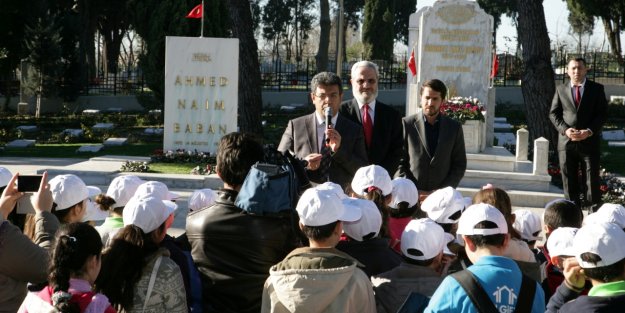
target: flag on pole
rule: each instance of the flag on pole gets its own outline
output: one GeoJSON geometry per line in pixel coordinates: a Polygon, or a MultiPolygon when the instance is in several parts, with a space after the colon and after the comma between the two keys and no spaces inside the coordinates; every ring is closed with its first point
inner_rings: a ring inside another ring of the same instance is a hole
{"type": "Polygon", "coordinates": [[[493,56],[493,60],[492,67],[491,71],[490,78],[493,78],[497,76],[498,72],[499,63],[498,58],[496,53],[494,53],[493,56]]]}
{"type": "Polygon", "coordinates": [[[408,63],[408,67],[410,70],[412,74],[412,76],[415,76],[417,72],[416,65],[415,57],[414,56],[414,49],[413,49],[410,57],[408,63]]]}
{"type": "Polygon", "coordinates": [[[190,11],[186,17],[187,18],[202,18],[203,14],[203,5],[201,4],[199,4],[190,11]]]}

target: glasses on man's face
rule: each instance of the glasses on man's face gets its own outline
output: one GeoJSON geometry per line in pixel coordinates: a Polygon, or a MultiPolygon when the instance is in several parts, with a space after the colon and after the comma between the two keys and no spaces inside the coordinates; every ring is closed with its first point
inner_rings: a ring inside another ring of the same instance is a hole
{"type": "Polygon", "coordinates": [[[339,98],[339,93],[335,93],[327,94],[321,93],[323,94],[315,94],[315,98],[316,97],[323,101],[324,100],[328,99],[333,100],[335,100],[339,98]]]}
{"type": "Polygon", "coordinates": [[[370,79],[360,79],[356,80],[356,83],[359,85],[365,85],[363,84],[368,83],[370,85],[376,84],[377,80],[372,78],[370,79]]]}

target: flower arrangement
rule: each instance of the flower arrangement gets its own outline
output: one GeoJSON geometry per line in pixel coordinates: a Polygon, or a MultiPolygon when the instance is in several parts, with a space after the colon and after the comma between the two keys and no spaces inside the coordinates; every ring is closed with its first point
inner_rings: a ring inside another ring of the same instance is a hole
{"type": "Polygon", "coordinates": [[[157,149],[151,156],[151,162],[176,163],[186,163],[209,164],[216,164],[216,157],[207,152],[202,152],[195,150],[193,151],[181,149],[164,151],[161,149],[157,149]]]}
{"type": "Polygon", "coordinates": [[[606,203],[614,203],[618,204],[625,205],[625,183],[619,179],[613,174],[608,172],[604,169],[601,169],[601,183],[600,187],[602,194],[602,201],[606,203]]]}
{"type": "Polygon", "coordinates": [[[149,170],[149,166],[147,162],[133,161],[127,161],[121,166],[120,171],[123,172],[148,172],[149,170]]]}
{"type": "Polygon", "coordinates": [[[474,120],[485,121],[484,116],[482,112],[486,110],[477,98],[469,97],[452,97],[449,99],[440,106],[440,110],[441,114],[445,115],[463,124],[466,120],[474,120]]]}

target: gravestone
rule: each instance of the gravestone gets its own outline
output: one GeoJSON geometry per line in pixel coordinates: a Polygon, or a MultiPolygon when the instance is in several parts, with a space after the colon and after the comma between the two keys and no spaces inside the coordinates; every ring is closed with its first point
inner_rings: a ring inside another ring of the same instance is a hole
{"type": "Polygon", "coordinates": [[[611,141],[625,141],[625,131],[623,130],[619,130],[605,131],[606,130],[602,131],[602,137],[604,140],[611,141]]]}
{"type": "Polygon", "coordinates": [[[98,123],[91,127],[95,131],[100,131],[113,129],[115,125],[112,123],[98,123]]]}
{"type": "Polygon", "coordinates": [[[167,36],[166,41],[164,130],[163,151],[180,149],[213,153],[217,152],[217,145],[222,136],[237,130],[239,55],[239,39],[182,37],[175,37],[167,36]]]}
{"type": "Polygon", "coordinates": [[[78,148],[76,152],[79,153],[84,153],[86,152],[91,153],[95,153],[101,151],[104,147],[105,146],[101,144],[97,144],[95,145],[84,145],[78,148]]]}
{"type": "Polygon", "coordinates": [[[438,0],[431,6],[424,7],[411,15],[409,21],[409,53],[414,53],[417,70],[415,77],[408,71],[408,79],[406,115],[415,114],[420,105],[420,87],[425,81],[436,78],[444,82],[448,88],[448,98],[456,96],[477,98],[486,107],[486,131],[483,135],[487,146],[492,146],[495,94],[490,82],[490,72],[492,65],[493,49],[492,45],[493,23],[493,17],[485,12],[475,1],[459,0],[438,0]]]}
{"type": "Polygon", "coordinates": [[[23,125],[16,127],[16,129],[25,132],[33,132],[38,130],[38,127],[35,125],[23,125]]]}
{"type": "Polygon", "coordinates": [[[14,140],[6,144],[6,147],[15,148],[19,148],[34,147],[36,142],[35,140],[17,139],[19,140],[14,140]]]}
{"type": "Polygon", "coordinates": [[[82,129],[66,129],[62,131],[62,134],[66,134],[70,136],[77,137],[78,137],[82,136],[84,132],[83,131],[82,129]]]}
{"type": "Polygon", "coordinates": [[[124,145],[127,143],[128,139],[126,138],[116,138],[112,137],[105,140],[103,144],[105,145],[103,146],[119,146],[124,145]]]}

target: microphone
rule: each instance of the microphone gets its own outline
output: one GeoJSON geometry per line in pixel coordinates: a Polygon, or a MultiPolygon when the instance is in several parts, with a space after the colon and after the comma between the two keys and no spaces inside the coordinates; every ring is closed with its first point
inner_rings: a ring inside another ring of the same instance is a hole
{"type": "Polygon", "coordinates": [[[332,123],[331,118],[332,120],[332,114],[331,109],[330,107],[326,107],[324,110],[325,120],[326,125],[326,129],[332,128],[332,123]]]}

